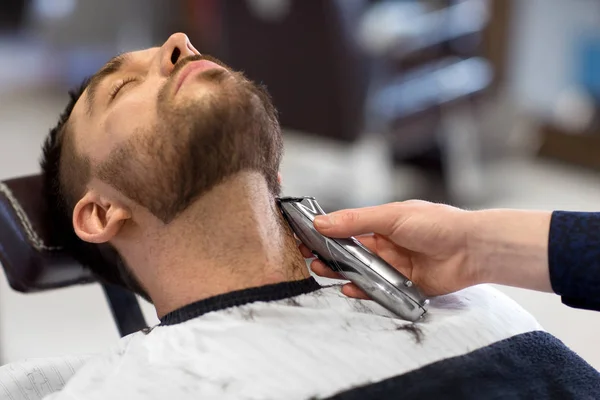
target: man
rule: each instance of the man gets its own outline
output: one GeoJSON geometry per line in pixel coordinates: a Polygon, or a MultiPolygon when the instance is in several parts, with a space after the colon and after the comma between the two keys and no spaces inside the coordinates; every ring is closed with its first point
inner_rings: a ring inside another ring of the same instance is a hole
{"type": "Polygon", "coordinates": [[[43,163],[49,204],[57,217],[56,225],[69,240],[69,249],[102,279],[128,287],[154,302],[161,324],[150,331],[126,336],[112,352],[88,360],[52,399],[241,398],[263,399],[354,398],[463,398],[576,396],[592,393],[598,373],[540,328],[536,321],[516,304],[491,288],[479,287],[432,299],[430,311],[422,321],[413,325],[398,318],[371,301],[346,298],[337,285],[321,287],[312,277],[274,201],[280,190],[278,172],[282,151],[282,137],[276,113],[265,91],[221,63],[198,53],[183,34],[174,34],[160,47],[123,55],[108,63],[73,99],[46,143],[43,163]],[[119,271],[108,270],[100,260],[108,255],[121,259],[119,271]]]}

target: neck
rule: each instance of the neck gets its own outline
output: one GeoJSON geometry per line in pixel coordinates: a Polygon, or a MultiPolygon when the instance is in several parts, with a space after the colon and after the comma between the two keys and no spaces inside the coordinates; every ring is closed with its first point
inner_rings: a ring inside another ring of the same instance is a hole
{"type": "Polygon", "coordinates": [[[193,302],[232,291],[287,281],[299,280],[309,277],[305,262],[296,245],[295,239],[280,213],[273,197],[268,191],[264,178],[256,173],[240,173],[210,191],[169,224],[165,225],[158,222],[153,218],[138,218],[152,222],[129,225],[115,244],[154,302],[159,317],[193,302]]]}

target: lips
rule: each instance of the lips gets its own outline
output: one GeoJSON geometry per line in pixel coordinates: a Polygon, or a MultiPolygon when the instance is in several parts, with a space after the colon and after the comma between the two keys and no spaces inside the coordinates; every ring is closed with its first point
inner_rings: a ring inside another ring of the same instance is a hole
{"type": "Polygon", "coordinates": [[[222,69],[223,67],[213,62],[206,60],[200,60],[189,63],[182,71],[181,70],[175,93],[177,93],[188,77],[194,73],[198,73],[212,69],[222,69]]]}

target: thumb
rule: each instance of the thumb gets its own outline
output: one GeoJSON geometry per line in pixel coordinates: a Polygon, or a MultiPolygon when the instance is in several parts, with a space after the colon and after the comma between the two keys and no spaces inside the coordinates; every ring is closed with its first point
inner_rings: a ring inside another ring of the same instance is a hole
{"type": "Polygon", "coordinates": [[[319,216],[315,218],[314,223],[315,228],[321,233],[326,236],[341,238],[371,233],[375,233],[386,236],[390,236],[394,231],[402,217],[399,209],[391,204],[379,206],[337,211],[324,216],[319,216]]]}

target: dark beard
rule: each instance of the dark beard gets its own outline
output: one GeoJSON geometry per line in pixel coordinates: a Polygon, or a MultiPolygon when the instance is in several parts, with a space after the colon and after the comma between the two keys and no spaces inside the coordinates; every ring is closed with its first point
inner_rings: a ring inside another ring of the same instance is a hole
{"type": "Polygon", "coordinates": [[[164,223],[169,223],[201,196],[226,179],[241,171],[257,171],[263,175],[273,196],[279,195],[280,187],[277,176],[283,150],[282,136],[276,112],[265,89],[254,84],[238,73],[221,70],[208,70],[201,75],[204,82],[217,87],[201,99],[177,108],[171,106],[165,95],[170,87],[166,84],[158,98],[158,124],[149,132],[136,133],[124,144],[115,149],[107,160],[98,167],[97,177],[112,185],[126,196],[147,209],[164,223]]]}

